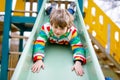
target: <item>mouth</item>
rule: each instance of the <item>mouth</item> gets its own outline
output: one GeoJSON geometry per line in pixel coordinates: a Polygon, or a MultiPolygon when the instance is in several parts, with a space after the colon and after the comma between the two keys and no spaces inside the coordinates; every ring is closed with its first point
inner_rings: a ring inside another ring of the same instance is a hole
{"type": "Polygon", "coordinates": [[[55,34],[56,37],[60,37],[60,34],[55,34]]]}
{"type": "Polygon", "coordinates": [[[61,34],[55,33],[55,35],[59,35],[61,34]]]}
{"type": "Polygon", "coordinates": [[[55,35],[59,35],[61,34],[57,34],[55,35]]]}

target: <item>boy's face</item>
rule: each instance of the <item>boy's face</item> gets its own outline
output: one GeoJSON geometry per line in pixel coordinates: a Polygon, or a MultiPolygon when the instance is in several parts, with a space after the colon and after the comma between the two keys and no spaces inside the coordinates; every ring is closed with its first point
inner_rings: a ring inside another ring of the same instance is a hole
{"type": "Polygon", "coordinates": [[[67,32],[67,27],[62,28],[58,26],[52,25],[52,29],[55,36],[58,37],[59,37],[67,32]]]}

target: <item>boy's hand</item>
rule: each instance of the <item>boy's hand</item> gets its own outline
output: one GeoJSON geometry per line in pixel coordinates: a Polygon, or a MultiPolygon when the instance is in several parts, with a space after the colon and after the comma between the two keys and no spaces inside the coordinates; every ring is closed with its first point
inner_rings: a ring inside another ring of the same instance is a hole
{"type": "Polygon", "coordinates": [[[44,62],[43,64],[42,60],[37,60],[39,61],[36,61],[33,65],[31,69],[33,73],[34,72],[35,74],[35,72],[39,72],[41,68],[44,69],[44,62]]]}
{"type": "Polygon", "coordinates": [[[72,72],[74,69],[75,71],[78,76],[82,76],[84,73],[81,63],[82,62],[76,61],[72,68],[72,72]]]}

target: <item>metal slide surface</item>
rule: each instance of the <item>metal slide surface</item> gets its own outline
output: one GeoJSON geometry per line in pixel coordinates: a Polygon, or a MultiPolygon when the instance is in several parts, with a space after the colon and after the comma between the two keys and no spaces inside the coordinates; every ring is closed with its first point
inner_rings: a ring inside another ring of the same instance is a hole
{"type": "MultiPolygon", "coordinates": [[[[86,53],[87,63],[84,65],[83,66],[85,74],[82,76],[77,76],[74,71],[71,71],[71,68],[73,64],[72,56],[72,52],[70,46],[65,46],[54,44],[47,43],[45,51],[46,56],[45,57],[44,63],[45,65],[45,69],[40,71],[39,73],[35,73],[31,72],[31,67],[33,63],[32,60],[32,54],[33,42],[35,39],[39,30],[40,26],[46,22],[49,21],[49,17],[45,15],[44,6],[42,6],[40,13],[39,13],[37,18],[30,36],[24,49],[19,61],[12,77],[11,80],[104,80],[104,77],[99,64],[93,48],[90,40],[86,29],[84,25],[83,19],[79,9],[78,3],[76,0],[77,6],[77,10],[75,16],[75,24],[77,27],[79,31],[79,35],[82,39],[84,46],[85,44],[86,53]]],[[[43,5],[45,5],[46,1],[47,0],[44,0],[43,5]]]]}

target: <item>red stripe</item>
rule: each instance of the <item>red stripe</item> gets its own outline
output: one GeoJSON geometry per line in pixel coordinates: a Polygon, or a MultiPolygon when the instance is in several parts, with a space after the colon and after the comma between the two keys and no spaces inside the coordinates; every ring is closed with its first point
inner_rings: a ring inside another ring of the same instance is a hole
{"type": "Polygon", "coordinates": [[[75,29],[72,33],[72,36],[76,31],[75,29]]]}
{"type": "Polygon", "coordinates": [[[66,46],[67,45],[70,43],[67,41],[64,42],[66,46]]]}
{"type": "Polygon", "coordinates": [[[50,26],[49,27],[48,25],[47,30],[50,31],[50,26]]]}
{"type": "Polygon", "coordinates": [[[41,60],[37,58],[39,57],[37,56],[36,55],[33,59],[34,62],[36,62],[37,60],[41,60]]]}
{"type": "Polygon", "coordinates": [[[83,47],[83,44],[77,44],[73,46],[83,47]]]}
{"type": "Polygon", "coordinates": [[[86,64],[86,59],[84,57],[78,56],[74,56],[74,58],[80,58],[80,60],[84,63],[82,64],[86,64]]]}
{"type": "Polygon", "coordinates": [[[50,39],[51,44],[52,43],[56,43],[56,41],[52,39],[50,39]]]}
{"type": "Polygon", "coordinates": [[[64,43],[64,41],[60,41],[59,43],[64,43]]]}
{"type": "Polygon", "coordinates": [[[77,58],[81,56],[79,56],[74,56],[74,58],[77,58]]]}
{"type": "Polygon", "coordinates": [[[83,64],[86,64],[86,59],[84,57],[80,57],[82,60],[83,58],[83,64]]]}
{"type": "Polygon", "coordinates": [[[44,26],[42,26],[42,30],[44,30],[44,26]]]}
{"type": "Polygon", "coordinates": [[[61,41],[57,44],[63,44],[68,45],[68,42],[66,41],[61,41]]]}
{"type": "Polygon", "coordinates": [[[34,42],[45,42],[42,40],[37,40],[34,42]]]}

